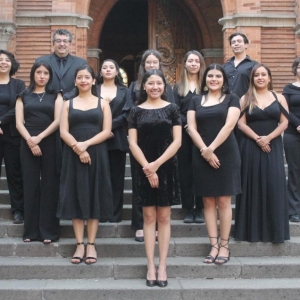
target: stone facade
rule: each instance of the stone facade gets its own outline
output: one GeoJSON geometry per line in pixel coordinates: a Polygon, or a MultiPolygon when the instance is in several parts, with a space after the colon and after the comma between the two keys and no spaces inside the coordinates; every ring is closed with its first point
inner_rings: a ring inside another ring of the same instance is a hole
{"type": "MultiPolygon", "coordinates": [[[[195,30],[195,39],[198,50],[202,51],[207,63],[214,61],[221,63],[232,55],[227,39],[230,34],[236,31],[244,32],[251,42],[247,53],[254,59],[267,64],[272,70],[275,89],[280,92],[283,85],[294,80],[291,71],[291,63],[300,53],[300,36],[299,0],[274,1],[270,0],[166,0],[148,0],[149,5],[158,1],[169,2],[176,1],[186,13],[191,21],[195,30]]],[[[100,46],[100,39],[107,17],[112,9],[120,0],[37,0],[33,1],[23,0],[0,0],[0,48],[7,49],[15,54],[22,65],[17,75],[18,77],[28,81],[29,70],[36,57],[52,52],[51,33],[58,28],[67,28],[72,32],[74,39],[71,53],[86,58],[96,70],[98,66],[98,59],[101,52],[100,46]]]]}

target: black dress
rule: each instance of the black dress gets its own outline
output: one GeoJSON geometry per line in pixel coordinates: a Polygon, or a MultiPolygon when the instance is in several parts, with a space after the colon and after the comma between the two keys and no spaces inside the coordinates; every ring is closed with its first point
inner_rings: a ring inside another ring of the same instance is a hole
{"type": "MultiPolygon", "coordinates": [[[[236,240],[254,242],[268,242],[281,243],[289,239],[288,205],[286,191],[286,182],[284,169],[283,150],[282,138],[279,136],[270,142],[271,152],[267,153],[262,151],[253,139],[244,136],[240,145],[242,161],[242,194],[237,196],[236,202],[235,235],[236,240]]],[[[248,126],[256,133],[261,136],[269,135],[278,125],[281,113],[278,101],[275,101],[263,110],[257,107],[255,107],[250,115],[248,108],[245,112],[248,126]]]]}
{"type": "MultiPolygon", "coordinates": [[[[108,220],[112,218],[113,204],[109,169],[109,165],[106,142],[101,143],[88,147],[87,151],[91,158],[91,165],[81,162],[78,155],[69,146],[65,145],[63,152],[63,161],[61,175],[59,204],[57,216],[62,219],[97,219],[108,220]]],[[[71,135],[78,141],[85,141],[93,137],[102,131],[103,121],[103,114],[99,100],[97,108],[91,109],[85,111],[73,108],[73,100],[70,100],[69,107],[69,130],[71,135]]]]}
{"type": "MultiPolygon", "coordinates": [[[[172,131],[174,126],[181,125],[180,112],[175,104],[170,104],[162,108],[156,109],[145,109],[138,107],[133,107],[130,113],[128,122],[129,128],[133,128],[137,129],[138,143],[148,162],[152,162],[161,156],[173,141],[172,131]]],[[[135,161],[136,164],[132,170],[135,172],[135,177],[137,181],[137,193],[133,194],[134,200],[138,205],[143,207],[148,206],[168,206],[180,204],[180,191],[178,173],[178,168],[177,157],[175,155],[158,168],[157,174],[159,179],[159,188],[152,188],[142,169],[142,166],[135,161]]]]}
{"type": "MultiPolygon", "coordinates": [[[[204,197],[211,197],[237,195],[241,192],[240,169],[241,161],[237,142],[234,134],[232,131],[227,139],[214,151],[220,162],[220,167],[216,169],[210,166],[208,162],[201,156],[200,150],[195,146],[193,150],[193,162],[194,166],[193,170],[194,176],[194,187],[196,195],[201,195],[204,197]]],[[[209,146],[217,136],[223,126],[225,125],[229,107],[235,107],[240,109],[239,100],[238,96],[234,94],[230,94],[225,96],[224,100],[220,104],[209,106],[202,106],[201,104],[202,95],[194,97],[191,102],[189,110],[194,110],[196,114],[197,130],[206,145],[209,146]]]]}

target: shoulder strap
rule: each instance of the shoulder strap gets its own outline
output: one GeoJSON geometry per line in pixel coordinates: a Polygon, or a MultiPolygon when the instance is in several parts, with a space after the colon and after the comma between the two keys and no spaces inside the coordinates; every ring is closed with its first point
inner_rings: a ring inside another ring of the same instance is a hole
{"type": "Polygon", "coordinates": [[[288,120],[289,120],[289,115],[288,111],[284,108],[278,99],[277,94],[273,91],[271,91],[273,95],[277,101],[277,102],[279,105],[281,111],[288,120]]]}

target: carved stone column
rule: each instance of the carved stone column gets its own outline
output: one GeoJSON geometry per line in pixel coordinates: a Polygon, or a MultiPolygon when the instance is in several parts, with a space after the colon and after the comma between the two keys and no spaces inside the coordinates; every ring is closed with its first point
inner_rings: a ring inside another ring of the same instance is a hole
{"type": "Polygon", "coordinates": [[[98,73],[99,71],[99,57],[102,52],[102,50],[97,48],[89,48],[87,51],[87,57],[88,63],[94,70],[94,71],[98,73]]]}
{"type": "Polygon", "coordinates": [[[10,39],[16,32],[16,24],[11,22],[0,22],[0,49],[4,49],[7,50],[10,39]]]}

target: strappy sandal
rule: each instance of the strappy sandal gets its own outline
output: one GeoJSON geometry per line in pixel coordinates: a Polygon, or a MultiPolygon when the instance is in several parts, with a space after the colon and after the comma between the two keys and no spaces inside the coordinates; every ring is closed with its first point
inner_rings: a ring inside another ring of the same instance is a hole
{"type": "MultiPolygon", "coordinates": [[[[83,257],[85,256],[81,257],[73,256],[71,260],[71,261],[72,264],[78,264],[82,263],[84,258],[83,257]],[[74,259],[78,261],[73,261],[72,260],[74,260],[74,259]]],[[[81,242],[76,244],[77,246],[82,245],[84,245],[84,242],[81,242]]]]}
{"type": "Polygon", "coordinates": [[[219,248],[224,248],[228,250],[228,254],[227,258],[226,256],[218,256],[215,258],[215,262],[214,263],[219,265],[227,263],[230,259],[230,249],[228,248],[229,240],[231,239],[226,240],[221,238],[221,243],[219,244],[219,248]],[[228,242],[224,245],[222,245],[222,241],[228,242]]]}
{"type": "MultiPolygon", "coordinates": [[[[216,257],[217,257],[218,253],[217,254],[215,257],[211,255],[210,254],[206,256],[203,262],[207,264],[211,264],[215,262],[216,257]]],[[[219,252],[219,248],[215,246],[219,245],[218,244],[218,237],[208,237],[211,239],[217,239],[217,242],[215,244],[211,244],[211,251],[213,247],[214,248],[219,252]]]]}
{"type": "MultiPolygon", "coordinates": [[[[93,264],[97,262],[97,257],[86,257],[84,261],[85,261],[85,264],[89,265],[93,264]],[[91,262],[92,261],[86,261],[89,260],[95,260],[91,262]]],[[[95,245],[95,243],[92,243],[88,242],[87,245],[93,245],[95,248],[96,253],[97,253],[95,245]]]]}

